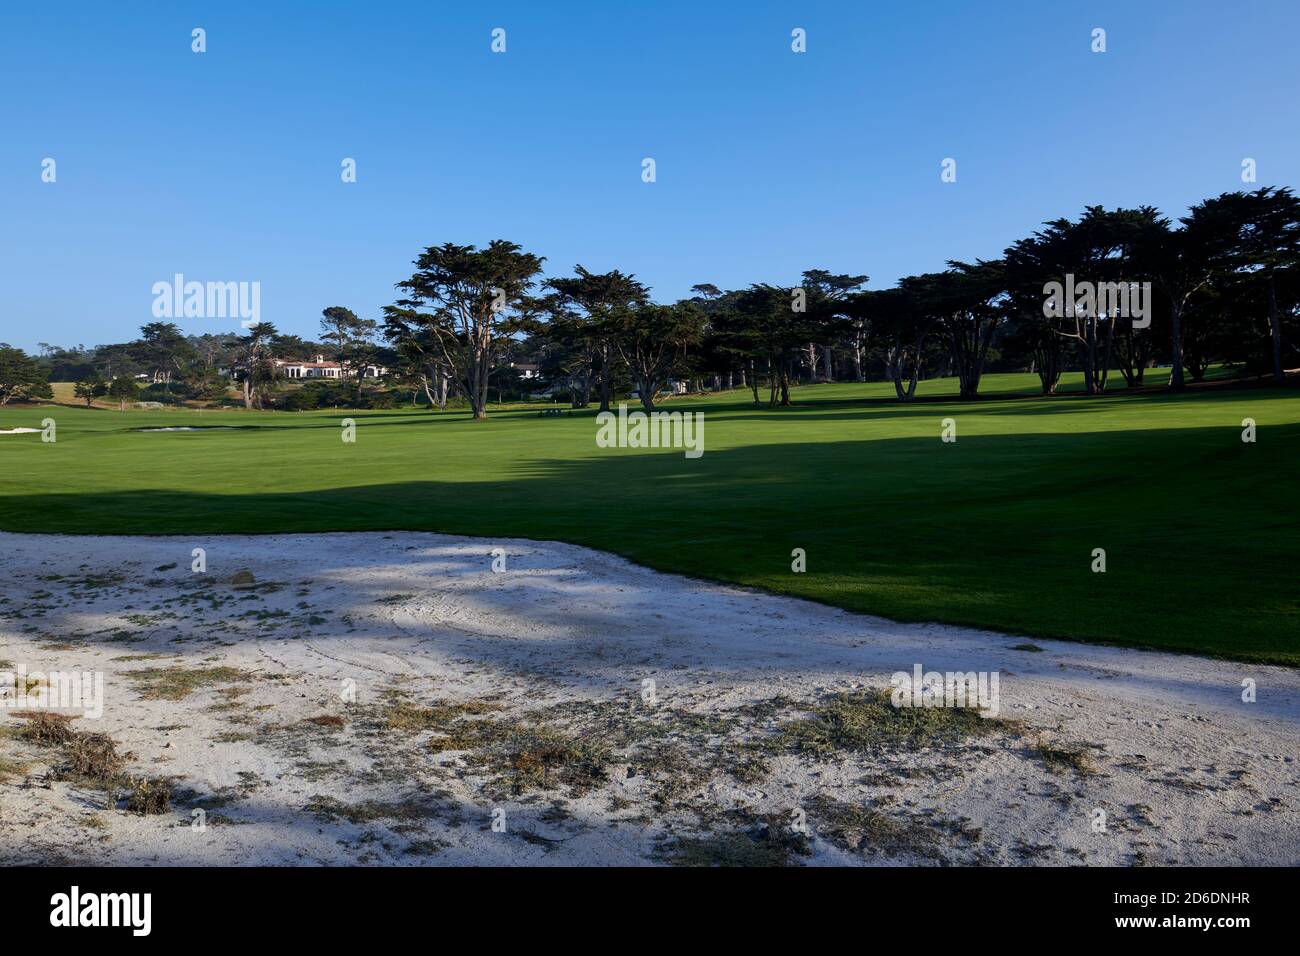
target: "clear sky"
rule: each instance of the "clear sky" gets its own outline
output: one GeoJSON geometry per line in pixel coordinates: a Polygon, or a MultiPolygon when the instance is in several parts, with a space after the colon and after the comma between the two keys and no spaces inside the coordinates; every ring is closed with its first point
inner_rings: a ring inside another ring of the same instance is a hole
{"type": "MultiPolygon", "coordinates": [[[[870,274],[873,288],[957,258],[991,257],[1048,218],[1077,214],[1085,204],[1153,204],[1176,216],[1196,200],[1242,186],[1241,159],[1256,159],[1259,185],[1300,181],[1300,7],[1298,0],[1063,2],[550,2],[224,2],[4,3],[0,25],[0,339],[30,349],[42,341],[67,346],[128,340],[151,317],[152,285],[182,272],[188,280],[261,282],[261,316],[285,331],[315,337],[321,308],[339,304],[376,319],[422,246],[510,239],[547,258],[548,274],[617,268],[635,273],[665,300],[702,281],[733,288],[755,281],[792,282],[807,267],[870,274]],[[207,53],[191,52],[192,28],[207,30],[207,53]],[[957,159],[957,182],[940,182],[943,158],[957,159]],[[492,28],[506,29],[506,53],[490,52],[492,28]],[[791,30],[807,30],[807,53],[791,52],[791,30]],[[357,183],[340,181],[343,158],[357,160],[357,183]],[[657,182],[641,182],[642,158],[656,159],[657,182]],[[1107,52],[1091,52],[1093,27],[1106,29],[1107,52]],[[41,182],[43,158],[56,159],[57,182],[41,182]]],[[[180,320],[191,334],[238,329],[237,319],[180,320]]]]}

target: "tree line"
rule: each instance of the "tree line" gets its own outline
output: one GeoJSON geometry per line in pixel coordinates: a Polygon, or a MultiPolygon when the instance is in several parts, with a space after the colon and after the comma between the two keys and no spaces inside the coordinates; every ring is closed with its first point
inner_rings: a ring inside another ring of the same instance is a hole
{"type": "Polygon", "coordinates": [[[509,352],[534,357],[550,383],[562,383],[574,408],[596,403],[605,411],[622,384],[630,384],[648,410],[670,377],[750,389],[755,404],[789,406],[795,381],[863,380],[878,370],[893,382],[898,400],[913,401],[920,378],[953,374],[963,399],[978,398],[982,375],[992,366],[1037,372],[1044,395],[1055,393],[1063,371],[1081,370],[1088,395],[1106,393],[1115,371],[1130,388],[1143,385],[1146,370],[1161,362],[1170,366],[1169,388],[1180,390],[1219,363],[1281,383],[1300,355],[1300,203],[1290,189],[1268,187],[1206,199],[1174,223],[1152,206],[1112,210],[1088,206],[1077,219],[1057,219],[1009,246],[997,260],[949,261],[943,271],[905,277],[890,289],[867,290],[868,276],[808,269],[794,287],[760,283],[735,291],[700,282],[689,297],[670,304],[655,303],[635,276],[621,272],[593,273],[579,265],[571,277],[540,280],[543,259],[501,239],[482,249],[449,243],[424,249],[397,302],[385,309],[384,334],[401,355],[403,374],[426,381],[451,379],[467,398],[476,417],[486,416],[488,378],[509,352]],[[1062,311],[1049,305],[1047,289],[1075,279],[1117,292],[1149,291],[1147,314],[1140,319],[1111,305],[1062,311]]]}
{"type": "Polygon", "coordinates": [[[962,399],[976,399],[987,370],[1034,371],[1045,395],[1054,394],[1064,371],[1081,371],[1087,394],[1102,395],[1121,377],[1127,387],[1143,386],[1146,369],[1167,364],[1169,389],[1181,390],[1217,364],[1282,383],[1287,369],[1300,365],[1300,202],[1289,188],[1267,187],[1205,199],[1174,222],[1151,206],[1113,209],[1089,206],[1076,218],[1051,220],[992,260],[949,261],[943,270],[902,278],[890,289],[867,289],[868,276],[809,269],[795,285],[760,283],[729,291],[703,281],[677,302],[659,303],[634,275],[617,270],[596,274],[577,264],[573,275],[543,279],[544,258],[502,239],[482,247],[446,243],[425,248],[379,319],[363,319],[342,305],[323,311],[318,342],[281,334],[272,323],[258,323],[241,335],[184,336],[173,323],[151,322],[132,343],[68,350],[45,345],[37,358],[0,345],[0,405],[14,397],[37,397],[45,380],[77,380],[81,397],[126,390],[120,381],[144,374],[151,391],[204,399],[226,394],[232,378],[247,407],[304,407],[301,392],[279,380],[275,360],[325,356],[344,365],[349,381],[326,385],[334,402],[377,402],[376,395],[403,391],[435,408],[462,401],[477,419],[486,417],[492,389],[522,396],[542,388],[576,408],[604,409],[633,390],[648,411],[671,380],[688,383],[691,390],[742,388],[758,406],[785,407],[797,382],[887,379],[901,402],[912,401],[923,378],[955,375],[962,399]],[[1047,289],[1076,281],[1123,294],[1149,292],[1146,314],[1140,319],[1109,304],[1054,309],[1047,289]],[[373,363],[388,369],[382,389],[367,392],[362,370],[373,363]],[[519,366],[536,367],[537,379],[522,380],[519,366]]]}

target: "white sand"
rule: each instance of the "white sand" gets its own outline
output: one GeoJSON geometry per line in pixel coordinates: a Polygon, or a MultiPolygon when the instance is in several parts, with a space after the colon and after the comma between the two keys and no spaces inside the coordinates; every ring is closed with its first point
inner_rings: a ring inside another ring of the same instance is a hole
{"type": "MultiPolygon", "coordinates": [[[[57,780],[60,751],[0,736],[0,758],[30,763],[0,786],[0,861],[113,863],[642,863],[691,835],[762,834],[762,820],[808,819],[808,854],[791,857],[799,863],[1274,864],[1300,863],[1300,803],[1297,786],[1300,671],[1043,640],[1041,653],[1012,649],[1026,639],[953,627],[897,624],[804,602],[656,573],[603,553],[556,543],[377,533],[254,537],[112,538],[0,534],[0,660],[32,670],[103,670],[107,688],[103,718],[73,725],[113,736],[134,775],[174,777],[181,799],[170,814],[140,817],[117,807],[101,791],[57,780]],[[1024,724],[956,745],[799,753],[781,743],[765,756],[746,745],[770,739],[834,692],[859,693],[920,662],[928,670],[999,671],[1002,718],[1024,724]],[[389,727],[385,690],[407,693],[410,703],[488,701],[499,709],[460,721],[513,720],[606,749],[602,782],[586,790],[557,765],[534,787],[512,793],[512,743],[453,752],[429,744],[457,722],[443,717],[437,729],[389,727]],[[148,699],[130,673],[173,665],[248,671],[199,688],[180,700],[148,699]],[[1095,773],[1050,769],[1034,746],[1040,739],[1051,747],[1085,746],[1095,773]],[[234,590],[230,575],[249,569],[263,590],[234,590]],[[854,809],[872,808],[877,827],[844,822],[854,809]],[[195,800],[209,807],[209,827],[189,827],[195,800]],[[208,573],[189,571],[194,547],[207,549],[208,573]],[[320,714],[342,716],[342,729],[303,722],[320,714]],[[490,571],[495,546],[508,552],[507,573],[490,571]],[[1243,677],[1257,682],[1258,702],[1240,701],[1243,677]],[[655,681],[657,704],[642,702],[643,680],[655,681]],[[355,681],[356,702],[340,700],[343,681],[355,681]],[[491,829],[493,810],[504,810],[505,831],[491,829]],[[1092,829],[1098,809],[1106,811],[1105,832],[1092,829]]],[[[23,726],[0,707],[0,726],[23,726]]]]}

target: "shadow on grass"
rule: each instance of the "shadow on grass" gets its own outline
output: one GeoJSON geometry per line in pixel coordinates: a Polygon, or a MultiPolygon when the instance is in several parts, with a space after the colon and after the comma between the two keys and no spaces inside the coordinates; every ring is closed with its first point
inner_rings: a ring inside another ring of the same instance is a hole
{"type": "MultiPolygon", "coordinates": [[[[759,445],[715,451],[689,461],[678,451],[640,452],[614,449],[585,460],[525,459],[495,480],[391,482],[253,493],[144,489],[70,495],[35,492],[0,497],[0,529],[25,532],[197,535],[409,530],[568,542],[619,554],[655,569],[751,586],[902,621],[933,621],[1048,637],[1097,641],[1284,663],[1300,663],[1300,606],[1293,578],[1300,559],[1294,459],[1300,424],[1273,428],[1269,441],[1244,446],[1235,429],[1188,429],[964,437],[954,445],[921,438],[759,445]],[[1107,574],[1090,573],[1095,547],[1107,550],[1107,574]],[[791,573],[791,551],[807,551],[807,573],[791,573]]],[[[293,476],[292,460],[276,476],[293,476]]]]}

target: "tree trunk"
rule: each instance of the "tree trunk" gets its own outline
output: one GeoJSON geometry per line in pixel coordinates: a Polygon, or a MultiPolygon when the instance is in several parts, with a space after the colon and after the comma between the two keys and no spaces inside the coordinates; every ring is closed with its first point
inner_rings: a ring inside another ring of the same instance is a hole
{"type": "Polygon", "coordinates": [[[1185,386],[1183,367],[1183,347],[1181,318],[1182,304],[1175,298],[1171,304],[1171,366],[1169,383],[1168,388],[1175,390],[1182,390],[1185,386]]]}
{"type": "Polygon", "coordinates": [[[605,412],[610,411],[610,370],[612,359],[609,345],[603,345],[599,352],[601,361],[600,370],[601,379],[599,412],[605,412]]]}
{"type": "MultiPolygon", "coordinates": [[[[1041,390],[1043,395],[1055,395],[1061,374],[1060,350],[1058,341],[1053,337],[1049,345],[1040,347],[1036,350],[1033,364],[1040,379],[1041,390]]],[[[1055,335],[1049,331],[1049,335],[1055,335]]]]}
{"type": "Polygon", "coordinates": [[[647,380],[638,375],[638,395],[645,412],[650,413],[654,411],[654,400],[658,386],[657,382],[647,380]]]}
{"type": "Polygon", "coordinates": [[[466,384],[468,388],[468,395],[474,420],[484,420],[488,417],[486,409],[488,398],[489,378],[491,357],[490,338],[488,333],[482,329],[473,331],[472,349],[466,384]]]}
{"type": "Polygon", "coordinates": [[[1278,384],[1282,384],[1285,378],[1283,369],[1282,352],[1282,342],[1279,311],[1278,307],[1275,281],[1270,273],[1269,280],[1269,317],[1272,349],[1274,381],[1278,384]]]}

